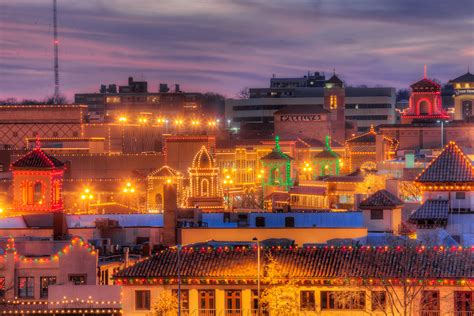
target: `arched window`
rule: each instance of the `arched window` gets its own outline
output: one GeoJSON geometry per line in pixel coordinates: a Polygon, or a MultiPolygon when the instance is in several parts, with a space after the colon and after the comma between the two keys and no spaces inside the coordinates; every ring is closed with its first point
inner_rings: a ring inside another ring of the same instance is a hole
{"type": "Polygon", "coordinates": [[[201,179],[201,196],[209,196],[209,181],[207,179],[203,179],[202,181],[201,179]]]}
{"type": "Polygon", "coordinates": [[[473,115],[473,102],[469,100],[464,100],[466,101],[462,101],[462,118],[467,118],[473,115]]]}
{"type": "Polygon", "coordinates": [[[426,100],[422,100],[419,104],[419,114],[422,115],[429,115],[430,113],[430,103],[426,100]]]}
{"type": "Polygon", "coordinates": [[[278,185],[280,183],[279,174],[279,169],[276,167],[275,167],[271,170],[270,175],[270,185],[278,185]]]}
{"type": "Polygon", "coordinates": [[[55,180],[53,184],[53,203],[55,204],[60,203],[61,199],[61,194],[60,190],[61,190],[60,182],[59,180],[55,180]]]}
{"type": "Polygon", "coordinates": [[[156,209],[158,210],[162,210],[163,199],[161,194],[159,193],[158,192],[155,196],[155,201],[156,209]]]}
{"type": "Polygon", "coordinates": [[[25,205],[29,204],[28,201],[28,182],[25,181],[21,183],[21,188],[22,200],[22,204],[25,205]]]}
{"type": "Polygon", "coordinates": [[[43,197],[42,186],[41,182],[35,182],[33,188],[33,204],[42,204],[43,202],[43,197]]]}

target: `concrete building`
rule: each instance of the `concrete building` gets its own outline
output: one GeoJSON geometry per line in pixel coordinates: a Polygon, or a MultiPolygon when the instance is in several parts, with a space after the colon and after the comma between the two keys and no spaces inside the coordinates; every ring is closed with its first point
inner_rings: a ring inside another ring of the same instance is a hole
{"type": "Polygon", "coordinates": [[[437,244],[455,245],[459,244],[467,246],[474,246],[474,228],[473,224],[474,216],[474,175],[472,162],[455,142],[450,142],[439,156],[435,159],[419,174],[415,180],[423,192],[422,203],[410,216],[410,221],[416,225],[418,238],[426,243],[437,244]]]}
{"type": "Polygon", "coordinates": [[[257,315],[273,311],[275,300],[286,300],[291,313],[302,315],[362,315],[384,313],[392,315],[468,315],[472,312],[473,256],[471,249],[448,249],[436,250],[419,247],[368,247],[354,248],[350,246],[336,247],[308,247],[270,248],[241,245],[231,247],[226,245],[213,247],[185,247],[179,250],[170,249],[115,274],[116,282],[123,286],[123,314],[133,316],[148,315],[157,299],[176,295],[180,283],[180,301],[182,313],[188,315],[257,315]],[[265,289],[274,289],[285,295],[272,294],[270,304],[263,305],[262,294],[265,289]],[[266,271],[265,278],[258,278],[259,269],[266,271]],[[275,267],[269,264],[271,254],[275,267]]]}
{"type": "MultiPolygon", "coordinates": [[[[315,85],[287,84],[281,84],[268,88],[256,88],[250,89],[250,97],[246,99],[226,99],[225,112],[226,120],[230,120],[231,127],[244,128],[248,125],[256,125],[273,124],[275,112],[287,107],[297,106],[310,108],[317,106],[330,108],[331,100],[327,88],[332,83],[328,79],[323,86],[315,81],[315,85]]],[[[354,123],[359,131],[365,131],[372,125],[376,126],[380,124],[391,124],[396,122],[395,108],[396,98],[395,88],[366,88],[344,87],[341,91],[344,97],[342,103],[345,119],[354,123]]],[[[307,78],[302,78],[303,82],[307,82],[307,78]]]]}
{"type": "Polygon", "coordinates": [[[127,114],[134,117],[153,115],[154,116],[160,115],[164,116],[171,115],[198,113],[202,107],[203,95],[200,93],[189,93],[181,91],[180,86],[176,84],[173,91],[170,92],[167,84],[160,84],[158,92],[152,92],[148,91],[148,83],[145,81],[135,81],[133,77],[129,77],[127,86],[119,86],[118,92],[116,84],[102,85],[98,93],[79,93],[75,94],[75,103],[88,105],[89,111],[89,116],[92,121],[106,121],[115,120],[120,116],[127,114]]]}
{"type": "Polygon", "coordinates": [[[454,112],[454,120],[467,120],[473,116],[474,92],[474,75],[469,72],[463,75],[449,81],[449,83],[453,86],[455,94],[453,94],[455,111],[454,112]]]}

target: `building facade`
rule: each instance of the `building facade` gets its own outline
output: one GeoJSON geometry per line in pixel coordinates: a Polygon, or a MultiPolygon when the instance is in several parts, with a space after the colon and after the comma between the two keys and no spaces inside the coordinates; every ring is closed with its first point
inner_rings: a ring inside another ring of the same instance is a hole
{"type": "Polygon", "coordinates": [[[468,71],[467,73],[454,79],[448,82],[453,86],[455,94],[453,95],[454,101],[454,105],[455,109],[454,114],[454,120],[467,120],[473,116],[474,92],[474,75],[468,71]]]}
{"type": "Polygon", "coordinates": [[[316,247],[267,249],[262,247],[259,253],[256,247],[235,246],[231,247],[205,247],[201,248],[187,247],[177,252],[172,249],[162,252],[151,258],[119,272],[115,276],[116,282],[123,286],[123,311],[125,315],[148,315],[158,299],[166,293],[176,296],[179,282],[181,311],[184,315],[258,315],[260,311],[272,313],[273,300],[287,300],[287,313],[303,315],[359,315],[388,313],[394,315],[460,315],[472,313],[473,254],[471,249],[435,249],[395,247],[316,247]],[[258,279],[258,252],[261,258],[260,268],[267,273],[258,279]],[[270,304],[264,305],[264,295],[270,295],[270,304]],[[430,268],[433,262],[437,262],[436,269],[430,268]],[[285,292],[281,297],[278,293],[285,292]]]}

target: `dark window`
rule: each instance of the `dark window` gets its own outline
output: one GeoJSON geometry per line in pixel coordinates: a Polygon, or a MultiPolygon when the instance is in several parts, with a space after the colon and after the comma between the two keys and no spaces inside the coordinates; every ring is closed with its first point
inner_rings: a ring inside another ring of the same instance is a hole
{"type": "Polygon", "coordinates": [[[326,310],[331,309],[340,310],[344,309],[349,310],[360,310],[365,308],[365,292],[361,291],[321,291],[321,309],[326,310]]]}
{"type": "Polygon", "coordinates": [[[387,120],[389,116],[385,115],[355,115],[353,116],[346,116],[346,120],[387,120]]]}
{"type": "Polygon", "coordinates": [[[135,291],[135,310],[150,310],[150,291],[148,290],[139,290],[135,291]]]}
{"type": "Polygon", "coordinates": [[[256,217],[255,222],[255,226],[258,227],[265,227],[265,217],[256,217]]]}
{"type": "Polygon", "coordinates": [[[466,197],[465,192],[456,192],[456,199],[461,200],[461,199],[465,199],[466,197]]]}
{"type": "Polygon", "coordinates": [[[439,312],[440,310],[440,300],[439,291],[423,291],[422,293],[421,304],[421,310],[422,314],[429,313],[433,313],[434,316],[434,314],[439,312]]]}
{"type": "Polygon", "coordinates": [[[315,311],[315,306],[316,308],[315,301],[315,295],[314,291],[301,291],[300,294],[300,310],[303,311],[315,311]]]}
{"type": "Polygon", "coordinates": [[[5,296],[6,288],[6,284],[5,277],[0,277],[0,298],[4,298],[5,296]]]}
{"type": "Polygon", "coordinates": [[[241,291],[239,290],[226,290],[225,293],[225,305],[226,313],[224,314],[231,316],[240,316],[241,314],[241,291]]]}
{"type": "Polygon", "coordinates": [[[466,313],[458,313],[454,315],[465,316],[470,316],[473,314],[474,310],[474,292],[472,291],[455,291],[454,294],[454,311],[457,312],[466,312],[466,313]],[[467,313],[468,312],[471,312],[471,314],[467,313]]]}
{"type": "Polygon", "coordinates": [[[383,210],[371,210],[370,212],[370,216],[371,220],[383,220],[383,210]]]}
{"type": "Polygon", "coordinates": [[[73,283],[75,285],[85,285],[87,280],[87,276],[85,275],[70,275],[69,277],[69,281],[73,283]]]}
{"type": "Polygon", "coordinates": [[[200,290],[198,295],[199,297],[198,307],[199,309],[199,315],[202,316],[215,315],[215,291],[213,290],[200,290]]]}
{"type": "MultiPolygon", "coordinates": [[[[181,311],[184,315],[187,315],[189,312],[189,290],[185,289],[181,289],[180,292],[181,311]]],[[[172,290],[172,293],[177,299],[178,295],[178,291],[176,290],[172,290]]]]}
{"type": "Polygon", "coordinates": [[[295,218],[291,216],[287,217],[285,217],[285,227],[295,227],[295,218]]]}
{"type": "Polygon", "coordinates": [[[53,285],[56,284],[56,277],[52,276],[47,276],[49,277],[41,277],[40,280],[40,298],[47,298],[48,296],[48,291],[49,285],[53,285]]]}
{"type": "Polygon", "coordinates": [[[372,307],[372,311],[384,311],[386,308],[386,292],[384,291],[372,291],[371,293],[372,297],[371,299],[372,307]]]}
{"type": "Polygon", "coordinates": [[[34,277],[19,277],[18,280],[18,297],[23,298],[34,298],[34,277]]]}
{"type": "Polygon", "coordinates": [[[390,104],[346,104],[345,107],[347,109],[369,109],[386,108],[392,108],[392,105],[390,104]]]}

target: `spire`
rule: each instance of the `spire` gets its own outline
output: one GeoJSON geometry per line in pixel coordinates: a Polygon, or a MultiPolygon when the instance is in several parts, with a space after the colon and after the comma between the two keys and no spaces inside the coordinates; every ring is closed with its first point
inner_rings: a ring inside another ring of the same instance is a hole
{"type": "Polygon", "coordinates": [[[330,137],[331,136],[327,135],[325,137],[325,143],[326,149],[330,151],[331,150],[330,141],[330,137]]]}
{"type": "Polygon", "coordinates": [[[41,147],[41,143],[40,138],[38,133],[36,136],[35,145],[35,149],[40,149],[41,147]]]}
{"type": "Polygon", "coordinates": [[[424,79],[428,78],[427,77],[427,67],[425,63],[424,68],[424,79]]]}
{"type": "Polygon", "coordinates": [[[275,137],[275,148],[279,151],[281,151],[280,144],[279,146],[279,141],[280,139],[278,135],[276,136],[275,137]]]}

